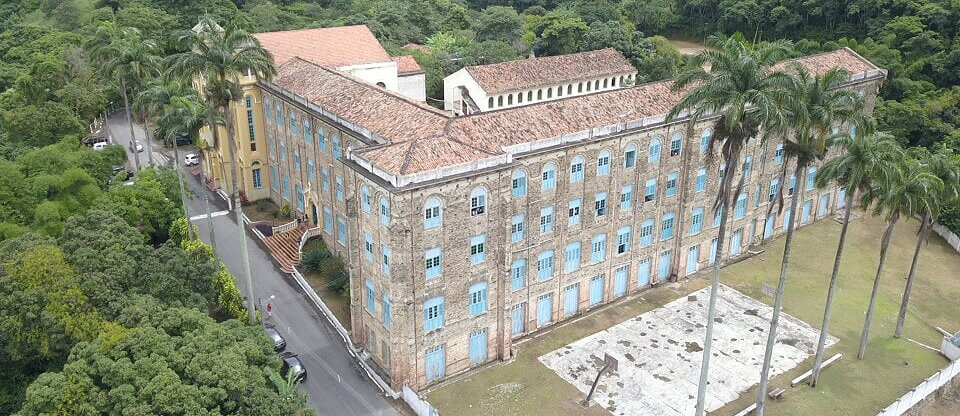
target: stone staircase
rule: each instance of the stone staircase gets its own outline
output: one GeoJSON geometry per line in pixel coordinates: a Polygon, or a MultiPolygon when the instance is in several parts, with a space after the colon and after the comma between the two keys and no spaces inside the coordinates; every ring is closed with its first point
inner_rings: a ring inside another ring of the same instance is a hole
{"type": "Polygon", "coordinates": [[[292,273],[294,269],[300,262],[299,244],[302,236],[306,232],[307,228],[302,226],[290,230],[266,237],[263,241],[269,249],[271,255],[280,267],[281,271],[285,273],[292,273]]]}

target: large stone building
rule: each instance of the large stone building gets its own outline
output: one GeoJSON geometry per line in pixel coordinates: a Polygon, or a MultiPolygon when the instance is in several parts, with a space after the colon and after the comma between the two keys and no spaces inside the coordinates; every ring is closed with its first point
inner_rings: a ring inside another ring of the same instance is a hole
{"type": "MultiPolygon", "coordinates": [[[[264,194],[279,204],[287,204],[318,229],[330,248],[344,259],[350,273],[352,333],[395,387],[406,385],[417,390],[474,367],[513,356],[513,340],[671,278],[682,278],[714,264],[718,258],[741,256],[751,244],[781,233],[787,220],[805,224],[831,214],[844,201],[836,188],[805,190],[799,219],[767,211],[780,186],[789,199],[812,180],[816,166],[800,178],[778,180],[784,161],[782,146],[774,141],[752,140],[735,174],[746,179],[729,220],[729,239],[723,253],[714,253],[718,224],[711,210],[719,180],[719,154],[707,147],[715,118],[707,117],[691,127],[684,118],[668,122],[664,115],[679,98],[668,81],[625,87],[619,76],[631,77],[634,72],[617,68],[617,87],[507,108],[458,116],[302,57],[288,57],[272,81],[255,83],[263,104],[254,109],[253,123],[267,141],[260,163],[270,168],[264,194]]],[[[885,73],[847,48],[796,60],[816,74],[838,66],[853,73],[846,87],[865,94],[870,111],[885,73]]],[[[565,84],[580,79],[574,71],[562,77],[565,84]]]]}

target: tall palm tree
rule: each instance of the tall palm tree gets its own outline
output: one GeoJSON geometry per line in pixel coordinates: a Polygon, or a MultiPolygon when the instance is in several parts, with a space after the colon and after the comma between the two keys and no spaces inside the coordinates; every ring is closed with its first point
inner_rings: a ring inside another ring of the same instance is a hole
{"type": "MultiPolygon", "coordinates": [[[[796,64],[789,67],[794,76],[793,82],[789,86],[785,125],[789,129],[783,137],[783,148],[786,161],[781,177],[781,184],[789,164],[794,163],[794,177],[799,180],[799,186],[790,203],[789,214],[790,221],[786,225],[785,245],[778,284],[774,298],[774,303],[764,358],[762,365],[757,403],[755,414],[763,416],[771,365],[789,266],[798,206],[803,197],[807,181],[801,180],[803,173],[814,163],[824,158],[828,149],[827,145],[834,124],[852,121],[863,125],[864,110],[863,99],[855,92],[841,88],[849,79],[849,73],[841,69],[832,69],[821,75],[813,75],[802,66],[796,64]]],[[[782,206],[782,186],[777,197],[778,203],[770,205],[771,212],[775,204],[782,206]]]]}
{"type": "Polygon", "coordinates": [[[234,119],[231,104],[243,96],[238,82],[240,74],[250,71],[256,74],[262,79],[270,79],[276,72],[272,57],[251,34],[234,24],[222,28],[209,16],[203,16],[194,30],[178,34],[177,41],[185,52],[172,55],[169,60],[172,71],[180,76],[190,78],[199,77],[204,83],[204,95],[208,108],[208,122],[214,141],[214,147],[218,146],[216,119],[222,119],[226,129],[229,148],[232,181],[230,192],[232,196],[241,246],[248,299],[246,303],[250,322],[256,321],[252,298],[252,283],[238,182],[238,170],[236,165],[237,151],[234,136],[234,119]]]}
{"type": "MultiPolygon", "coordinates": [[[[752,137],[756,137],[760,130],[780,125],[783,118],[782,106],[790,79],[787,74],[772,69],[772,65],[789,54],[790,44],[781,41],[752,46],[740,33],[729,37],[714,35],[707,39],[707,49],[694,57],[694,65],[676,78],[672,87],[674,91],[687,90],[682,98],[668,113],[667,121],[688,113],[691,127],[705,116],[720,114],[714,126],[715,133],[709,144],[711,150],[718,142],[725,171],[713,207],[714,213],[719,213],[721,220],[717,243],[717,253],[722,253],[732,195],[738,194],[743,185],[743,175],[734,175],[735,168],[743,149],[752,137]],[[740,177],[734,191],[733,181],[736,176],[740,177]],[[704,69],[704,64],[709,64],[709,70],[704,69]]],[[[719,286],[720,264],[718,260],[712,280],[696,409],[696,416],[704,415],[709,363],[712,353],[713,324],[716,313],[716,299],[719,286]]]]}
{"type": "MultiPolygon", "coordinates": [[[[832,137],[833,143],[842,150],[842,154],[826,162],[817,173],[814,184],[820,189],[835,181],[840,186],[844,188],[846,200],[843,221],[839,241],[827,294],[826,304],[813,367],[809,382],[810,386],[816,386],[821,368],[826,340],[828,336],[829,323],[849,221],[856,192],[869,190],[870,185],[873,181],[888,182],[885,178],[894,172],[879,168],[887,166],[886,161],[896,159],[900,153],[899,147],[890,135],[885,133],[878,133],[855,135],[843,133],[832,137]]],[[[860,202],[864,207],[869,201],[869,192],[864,192],[860,202]]]]}
{"type": "Polygon", "coordinates": [[[922,163],[928,166],[929,171],[942,182],[941,190],[930,197],[920,208],[921,217],[921,226],[919,231],[915,250],[903,295],[894,336],[899,339],[902,335],[908,305],[919,257],[922,242],[926,241],[933,224],[939,217],[941,211],[940,208],[954,203],[960,198],[960,166],[955,158],[949,150],[942,148],[937,152],[923,159],[922,163]]]}
{"type": "Polygon", "coordinates": [[[880,280],[890,242],[891,242],[895,227],[901,217],[911,218],[921,212],[928,212],[943,187],[942,181],[930,172],[928,167],[911,158],[903,158],[899,160],[887,160],[888,169],[892,169],[892,174],[887,178],[889,182],[875,182],[869,191],[875,194],[869,197],[873,202],[874,215],[882,215],[886,218],[888,225],[881,240],[880,257],[861,335],[858,356],[858,360],[864,358],[880,280]]]}
{"type": "MultiPolygon", "coordinates": [[[[126,115],[130,130],[131,140],[136,141],[128,90],[133,90],[134,84],[139,81],[147,78],[148,74],[155,73],[160,63],[160,59],[157,54],[158,50],[156,43],[148,39],[143,39],[139,31],[135,28],[122,26],[109,22],[100,22],[94,34],[87,42],[85,46],[94,62],[98,62],[101,69],[117,79],[123,97],[126,115]]],[[[139,153],[133,148],[135,167],[139,171],[139,153]]],[[[148,152],[148,157],[152,160],[152,152],[148,152]]]]}

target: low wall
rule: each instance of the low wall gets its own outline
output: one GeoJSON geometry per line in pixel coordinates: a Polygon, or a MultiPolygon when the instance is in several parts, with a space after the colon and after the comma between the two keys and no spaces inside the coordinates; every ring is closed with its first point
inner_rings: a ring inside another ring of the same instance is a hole
{"type": "Polygon", "coordinates": [[[876,415],[879,416],[896,416],[907,415],[911,416],[920,415],[923,409],[935,400],[940,395],[936,394],[942,388],[956,385],[960,382],[957,377],[960,372],[960,361],[954,361],[921,383],[913,389],[902,396],[889,406],[876,415]]]}
{"type": "Polygon", "coordinates": [[[940,224],[933,224],[933,231],[937,234],[941,236],[947,243],[957,251],[960,252],[960,236],[958,236],[946,227],[940,224]]]}

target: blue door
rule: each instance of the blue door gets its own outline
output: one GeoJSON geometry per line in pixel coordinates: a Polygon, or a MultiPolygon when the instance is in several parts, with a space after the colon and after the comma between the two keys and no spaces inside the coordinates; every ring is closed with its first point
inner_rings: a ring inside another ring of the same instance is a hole
{"type": "Polygon", "coordinates": [[[590,307],[599,303],[603,300],[604,276],[602,274],[592,278],[590,284],[589,299],[590,307]]]}
{"type": "Polygon", "coordinates": [[[628,267],[624,266],[625,267],[618,268],[615,273],[614,292],[614,296],[617,297],[621,296],[625,294],[627,289],[627,285],[628,267]]]}
{"type": "Polygon", "coordinates": [[[711,265],[715,264],[715,263],[717,259],[718,240],[716,238],[711,241],[710,253],[709,264],[711,265]]]}
{"type": "Polygon", "coordinates": [[[650,284],[650,277],[651,269],[650,258],[641,260],[638,264],[638,288],[642,288],[650,284]]]}
{"type": "Polygon", "coordinates": [[[696,272],[698,268],[699,254],[699,245],[696,245],[689,248],[687,262],[687,267],[686,271],[688,274],[696,272]]]}
{"type": "Polygon", "coordinates": [[[829,200],[829,195],[826,194],[821,196],[819,204],[817,217],[821,218],[827,215],[829,200]]]}
{"type": "Polygon", "coordinates": [[[579,283],[577,283],[566,287],[564,291],[564,317],[570,316],[576,313],[578,308],[579,298],[579,283]]]}
{"type": "Polygon", "coordinates": [[[436,347],[433,347],[427,350],[425,362],[426,364],[426,377],[428,382],[439,379],[445,376],[445,369],[446,365],[445,358],[445,345],[441,345],[436,347]]]}
{"type": "Polygon", "coordinates": [[[487,329],[485,328],[470,335],[469,350],[470,364],[479,364],[485,362],[487,359],[487,343],[488,339],[487,334],[487,329]]]}
{"type": "Polygon", "coordinates": [[[664,251],[660,256],[658,264],[658,279],[661,280],[668,278],[669,276],[671,265],[671,251],[664,251]]]}
{"type": "Polygon", "coordinates": [[[525,320],[525,315],[526,303],[522,303],[513,306],[512,311],[512,335],[520,334],[524,332],[525,320]]]}
{"type": "Polygon", "coordinates": [[[732,235],[730,244],[731,244],[729,251],[731,256],[735,256],[740,254],[741,250],[742,238],[742,229],[737,229],[732,235]]]}
{"type": "Polygon", "coordinates": [[[840,208],[844,208],[846,203],[845,189],[841,187],[838,191],[837,202],[837,207],[840,208]]]}
{"type": "Polygon", "coordinates": [[[772,237],[774,233],[775,222],[776,218],[776,214],[771,214],[766,221],[765,225],[764,234],[764,240],[772,237]]]}
{"type": "Polygon", "coordinates": [[[804,202],[803,209],[802,207],[801,223],[806,223],[810,221],[810,217],[812,210],[812,199],[804,202]]]}
{"type": "Polygon", "coordinates": [[[548,293],[540,296],[537,302],[537,323],[538,327],[541,327],[552,322],[552,293],[548,293]]]}

